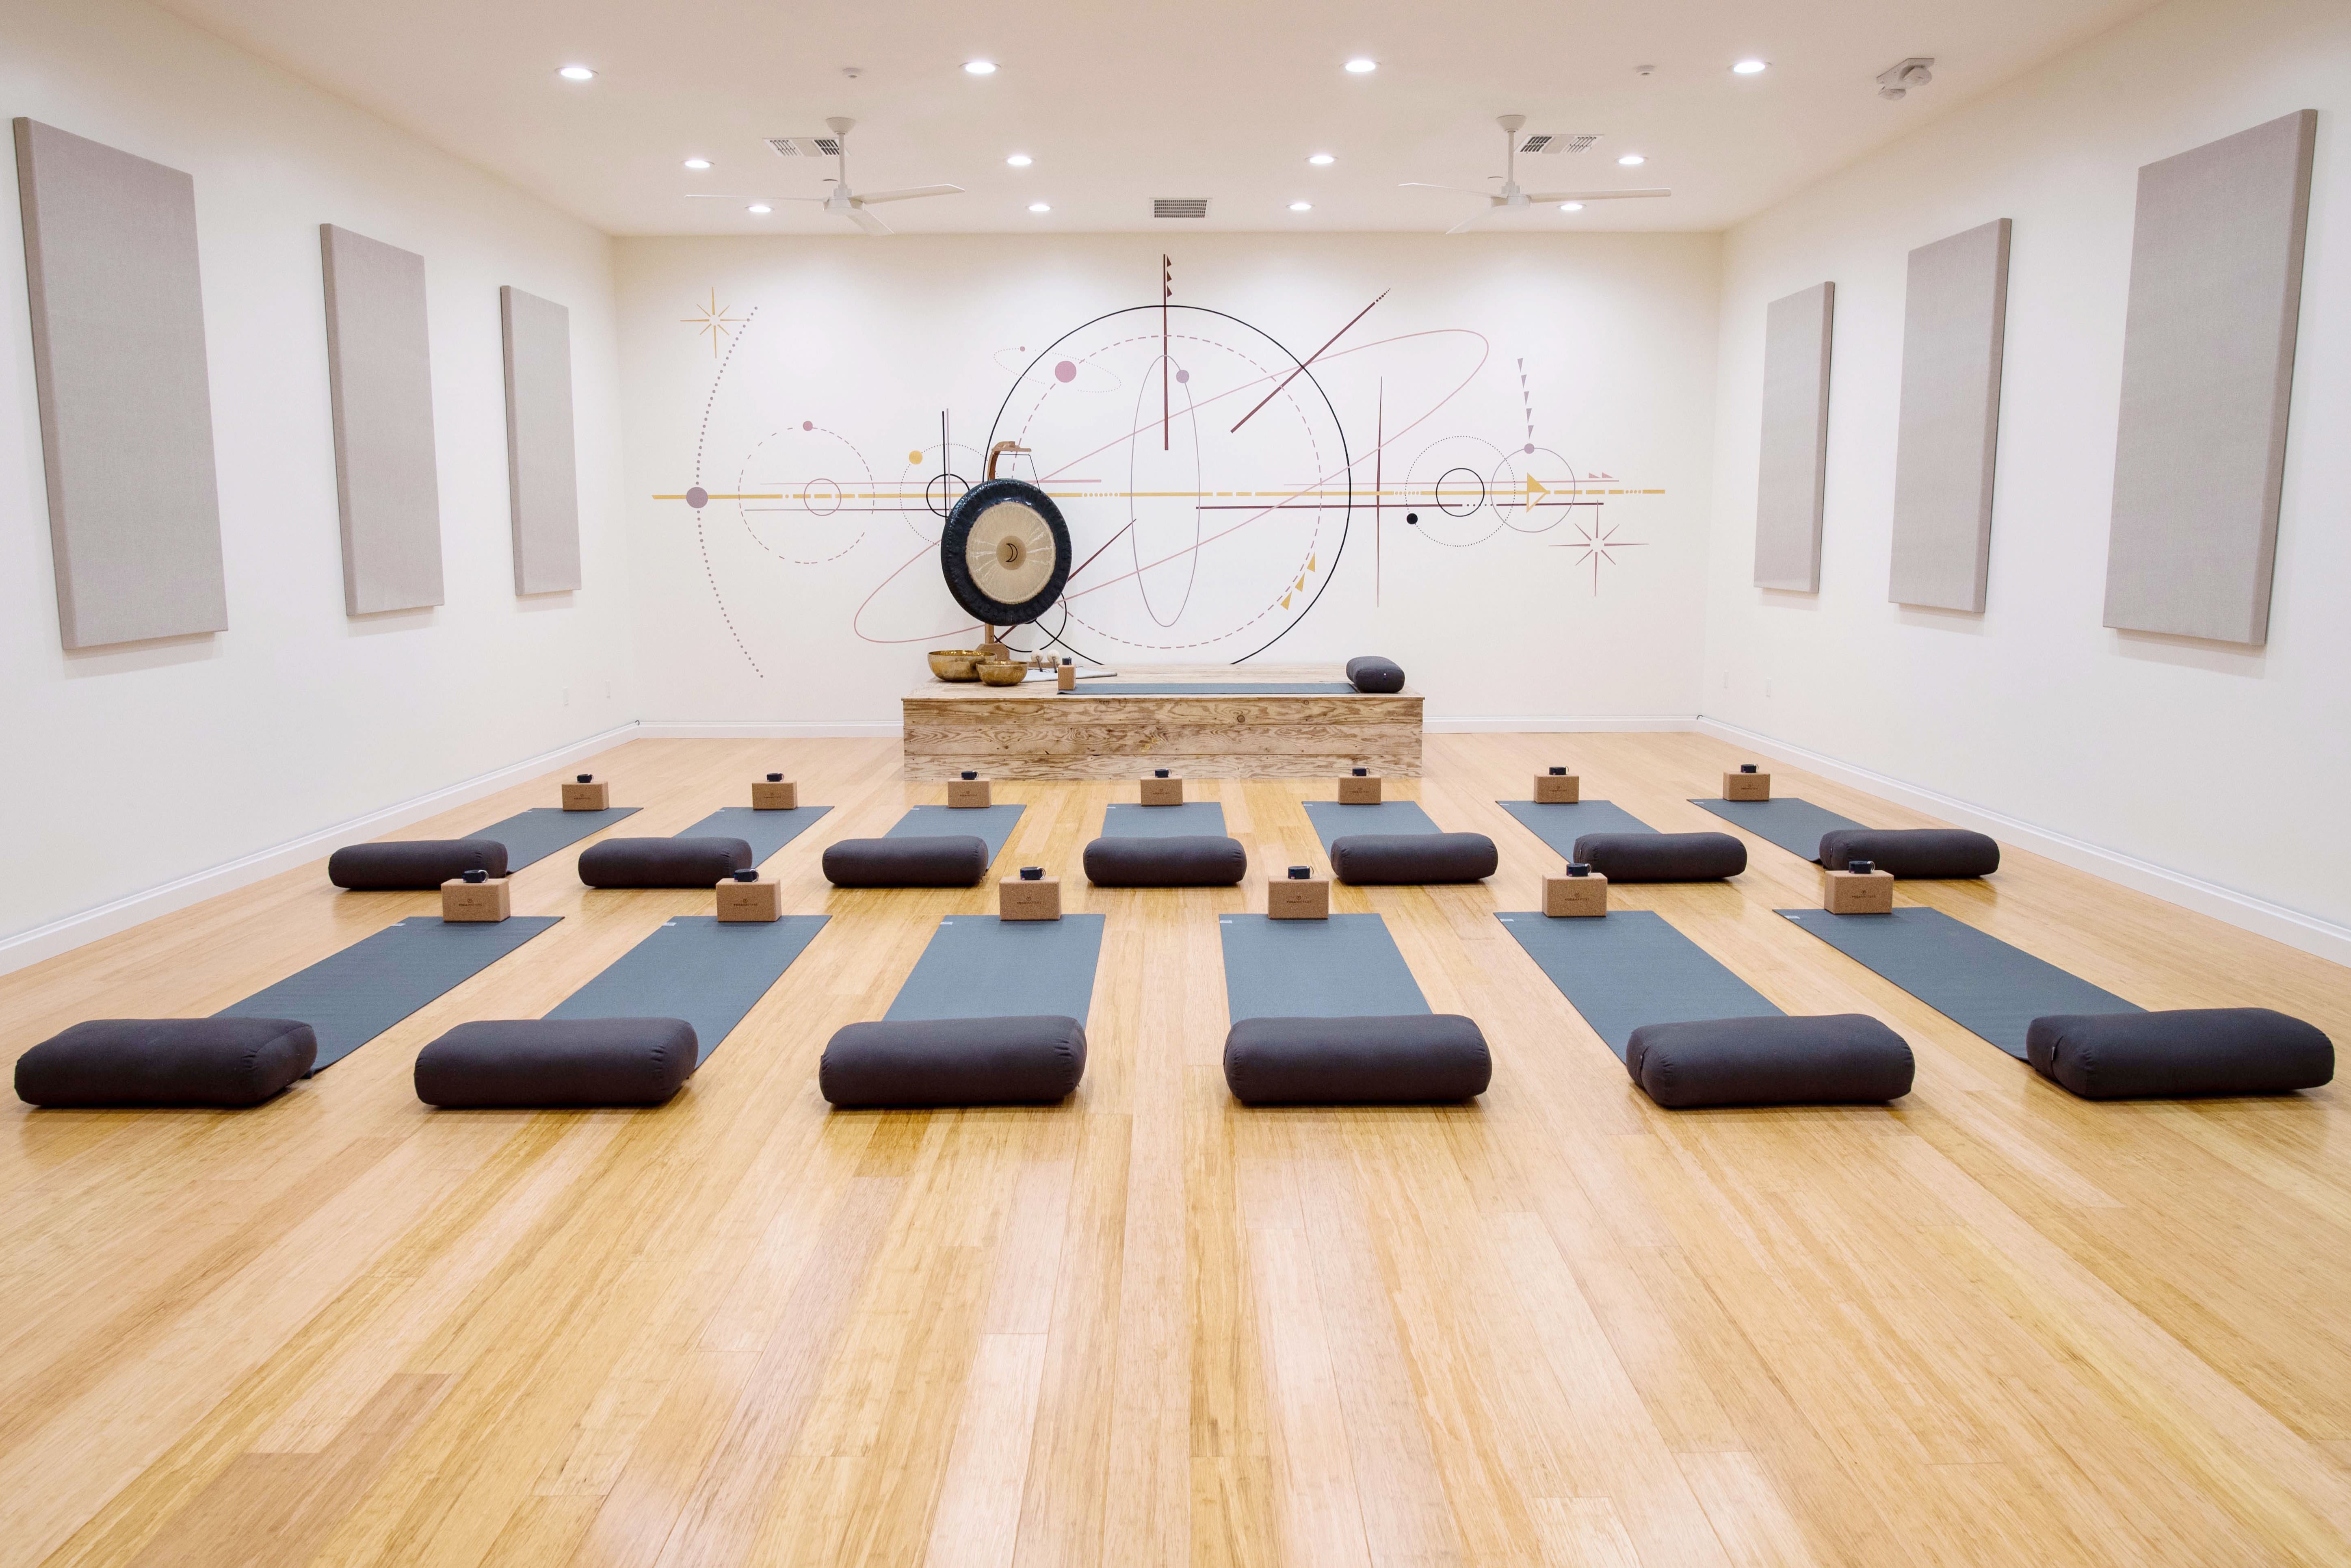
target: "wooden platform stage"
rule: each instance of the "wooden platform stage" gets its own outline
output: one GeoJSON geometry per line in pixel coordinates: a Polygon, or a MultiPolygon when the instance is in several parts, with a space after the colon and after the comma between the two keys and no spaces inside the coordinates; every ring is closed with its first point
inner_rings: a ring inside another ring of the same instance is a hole
{"type": "Polygon", "coordinates": [[[1422,697],[1408,687],[1399,693],[1177,695],[1135,693],[1137,685],[1176,684],[1345,684],[1337,665],[1122,665],[1118,677],[1082,681],[1074,694],[1060,694],[1050,681],[1004,687],[928,680],[903,698],[904,778],[944,781],[968,768],[993,779],[1129,780],[1163,767],[1184,778],[1257,779],[1333,776],[1361,766],[1384,777],[1419,777],[1423,768],[1422,697]]]}
{"type": "MultiPolygon", "coordinates": [[[[893,741],[638,741],[583,762],[642,811],[619,832],[674,833],[780,768],[834,811],[773,861],[791,912],[832,912],[827,930],[675,1101],[656,1112],[434,1113],[410,1089],[416,1049],[459,1019],[540,1013],[702,893],[587,891],[564,853],[519,873],[514,905],[564,924],[311,1082],[250,1113],[0,1113],[0,1564],[508,1565],[1101,1568],[1702,1568],[2340,1564],[2351,1560],[2351,1126],[2344,1085],[2275,1100],[2103,1105],[2076,1102],[1771,913],[1815,899],[1819,873],[1762,841],[1735,883],[1616,890],[1622,906],[1656,910],[1787,1009],[1875,1013],[1914,1045],[1918,1085],[1896,1109],[1658,1112],[1491,916],[1536,905],[1551,857],[1495,805],[1553,762],[1662,830],[1720,829],[1688,802],[1740,757],[1703,736],[1436,736],[1416,796],[1442,826],[1489,832],[1505,852],[1488,886],[1335,891],[1340,909],[1381,911],[1435,1008],[1478,1017],[1495,1049],[1492,1090],[1468,1108],[1249,1112],[1226,1095],[1217,913],[1263,907],[1263,890],[1094,891],[1078,856],[1128,784],[998,784],[1029,810],[1002,862],[1054,867],[1071,906],[1108,914],[1083,1087],[1057,1109],[828,1115],[813,1081],[830,1031],[883,1012],[941,915],[989,910],[993,891],[835,894],[817,873],[826,842],[878,832],[939,787],[902,783],[893,741]]],[[[2273,943],[2014,850],[1996,880],[1901,890],[2150,1007],[2268,1002],[2351,1042],[2351,975],[2273,943]]],[[[86,1017],[208,1012],[404,915],[430,911],[431,894],[337,894],[315,863],[0,979],[9,1051],[86,1017]]],[[[1322,859],[1300,800],[1332,793],[1306,780],[1203,783],[1259,868],[1322,859]]],[[[1774,788],[1887,827],[1926,819],[1780,765],[1774,788]]],[[[555,797],[553,775],[409,829],[446,837],[555,797]]]]}

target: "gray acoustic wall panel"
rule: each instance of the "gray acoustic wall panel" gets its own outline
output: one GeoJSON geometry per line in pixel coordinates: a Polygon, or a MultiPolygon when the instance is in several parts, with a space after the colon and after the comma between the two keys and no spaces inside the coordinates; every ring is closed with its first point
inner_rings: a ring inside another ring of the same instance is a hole
{"type": "Polygon", "coordinates": [[[35,366],[61,639],[68,649],[219,631],[227,625],[193,183],[189,175],[20,117],[14,123],[35,366]]]}
{"type": "Polygon", "coordinates": [[[509,476],[516,592],[532,594],[577,590],[581,582],[568,309],[508,286],[500,289],[504,335],[509,476]]]}
{"type": "Polygon", "coordinates": [[[2304,110],[2141,169],[2137,191],[2104,620],[2105,626],[2258,644],[2266,641],[2314,143],[2316,112],[2304,110]]]}
{"type": "Polygon", "coordinates": [[[329,224],[320,229],[346,613],[355,615],[436,605],[444,602],[423,257],[329,224]]]}
{"type": "Polygon", "coordinates": [[[1818,590],[1824,486],[1834,284],[1823,283],[1771,303],[1767,311],[1761,459],[1753,582],[1759,587],[1811,592],[1818,590]]]}
{"type": "Polygon", "coordinates": [[[1980,612],[1985,605],[1998,430],[2011,221],[2001,219],[1910,251],[1908,264],[1888,597],[1893,602],[1980,612]]]}

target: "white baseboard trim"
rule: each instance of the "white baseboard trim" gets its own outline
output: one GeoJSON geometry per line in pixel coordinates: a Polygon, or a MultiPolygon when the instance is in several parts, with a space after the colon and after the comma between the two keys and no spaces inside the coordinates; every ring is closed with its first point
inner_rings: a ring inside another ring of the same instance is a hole
{"type": "Polygon", "coordinates": [[[1424,733],[1448,734],[1489,733],[1576,733],[1672,732],[1690,730],[1698,721],[1695,715],[1685,714],[1656,716],[1576,716],[1429,717],[1424,720],[1424,733]]]}
{"type": "Polygon", "coordinates": [[[2339,965],[2351,966],[2351,929],[1865,768],[1753,730],[1700,716],[1696,729],[1937,816],[2064,863],[2279,941],[2339,965]]]}
{"type": "Polygon", "coordinates": [[[288,870],[336,847],[396,829],[639,737],[640,726],[632,720],[450,786],[301,835],[296,839],[0,939],[0,974],[9,973],[148,920],[288,870]]]}
{"type": "Polygon", "coordinates": [[[645,720],[638,727],[643,738],[902,738],[903,724],[893,721],[768,721],[645,720]]]}

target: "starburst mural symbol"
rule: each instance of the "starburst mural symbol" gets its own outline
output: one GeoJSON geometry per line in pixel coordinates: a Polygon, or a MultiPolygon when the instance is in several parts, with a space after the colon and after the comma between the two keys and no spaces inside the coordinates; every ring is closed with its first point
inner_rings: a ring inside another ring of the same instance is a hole
{"type": "Polygon", "coordinates": [[[708,333],[714,357],[718,358],[723,340],[731,338],[734,329],[743,319],[733,315],[716,302],[714,286],[708,306],[696,308],[696,314],[681,319],[682,323],[697,326],[698,333],[708,333]]]}
{"type": "Polygon", "coordinates": [[[1645,547],[1646,541],[1626,540],[1617,537],[1624,525],[1604,525],[1595,517],[1592,521],[1572,520],[1569,525],[1575,532],[1575,538],[1555,544],[1552,548],[1576,549],[1581,552],[1572,565],[1580,568],[1589,561],[1592,569],[1592,592],[1597,596],[1601,566],[1619,564],[1614,551],[1645,547]]]}

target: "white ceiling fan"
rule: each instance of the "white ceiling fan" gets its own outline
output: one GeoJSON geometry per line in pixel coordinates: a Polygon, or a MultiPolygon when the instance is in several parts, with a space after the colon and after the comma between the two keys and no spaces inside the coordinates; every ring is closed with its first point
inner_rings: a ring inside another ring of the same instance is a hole
{"type": "Polygon", "coordinates": [[[1518,132],[1525,122],[1524,115],[1508,114],[1497,118],[1506,136],[1506,172],[1499,193],[1438,185],[1421,182],[1403,182],[1404,188],[1426,188],[1477,195],[1489,204],[1448,230],[1448,234],[1461,234],[1499,212],[1528,210],[1539,205],[1619,199],[1664,197],[1672,194],[1669,189],[1629,189],[1528,193],[1515,182],[1515,159],[1518,149],[1518,132]]]}
{"type": "Polygon", "coordinates": [[[846,141],[854,120],[836,116],[826,121],[833,135],[828,139],[788,139],[820,147],[826,141],[838,162],[838,172],[831,192],[823,196],[746,196],[727,193],[689,193],[690,199],[715,199],[766,202],[785,201],[820,203],[827,214],[847,219],[871,235],[888,235],[895,232],[865,208],[873,204],[915,198],[963,193],[963,187],[952,184],[938,184],[861,194],[852,192],[846,179],[846,141]]]}

